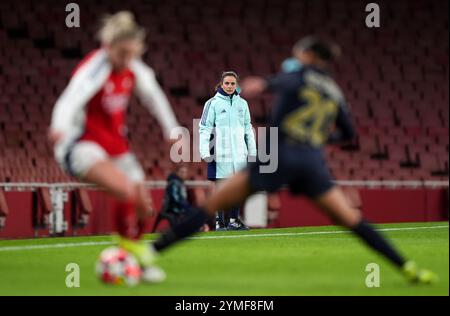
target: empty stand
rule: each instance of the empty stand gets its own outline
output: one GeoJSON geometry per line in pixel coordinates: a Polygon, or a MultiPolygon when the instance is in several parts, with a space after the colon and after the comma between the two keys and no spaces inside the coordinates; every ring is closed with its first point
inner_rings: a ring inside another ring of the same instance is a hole
{"type": "MultiPolygon", "coordinates": [[[[363,27],[364,4],[359,1],[246,0],[233,2],[232,7],[205,0],[185,0],[182,7],[177,0],[155,1],[134,0],[126,1],[77,1],[81,8],[81,28],[64,28],[65,13],[63,4],[57,5],[51,0],[38,1],[0,1],[0,181],[71,181],[70,177],[61,172],[53,158],[52,151],[45,138],[54,102],[66,85],[71,72],[81,57],[98,45],[93,39],[100,14],[130,8],[148,31],[146,61],[154,68],[181,124],[192,130],[192,119],[201,117],[203,103],[211,96],[221,71],[233,69],[243,76],[250,74],[265,75],[279,71],[282,60],[289,55],[292,45],[298,38],[311,33],[328,36],[340,43],[344,52],[343,58],[333,69],[337,82],[341,85],[350,105],[359,134],[357,147],[349,151],[336,148],[327,149],[326,153],[332,172],[337,179],[448,179],[448,75],[448,2],[417,0],[382,1],[383,13],[390,21],[376,30],[363,27]]],[[[151,179],[164,179],[171,168],[166,147],[161,145],[162,134],[156,122],[134,98],[128,114],[131,145],[151,179]]],[[[271,108],[272,96],[264,95],[249,101],[254,126],[264,125],[271,108]]],[[[192,164],[192,178],[205,179],[205,165],[192,164]]]]}

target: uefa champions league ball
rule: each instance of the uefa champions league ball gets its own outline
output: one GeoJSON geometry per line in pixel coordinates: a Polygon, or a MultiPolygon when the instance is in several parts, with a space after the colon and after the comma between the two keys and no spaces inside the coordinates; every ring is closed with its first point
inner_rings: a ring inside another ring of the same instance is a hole
{"type": "Polygon", "coordinates": [[[96,265],[96,271],[97,275],[101,281],[107,284],[134,286],[140,282],[141,274],[141,270],[139,264],[134,256],[123,249],[116,247],[110,247],[103,250],[100,255],[96,265]]]}

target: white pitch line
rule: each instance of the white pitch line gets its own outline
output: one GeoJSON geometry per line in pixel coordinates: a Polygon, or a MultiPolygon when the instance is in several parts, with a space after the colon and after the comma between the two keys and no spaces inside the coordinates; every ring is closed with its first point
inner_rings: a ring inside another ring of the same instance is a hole
{"type": "MultiPolygon", "coordinates": [[[[216,239],[239,238],[271,237],[299,236],[312,235],[320,235],[343,234],[351,233],[351,231],[345,230],[340,230],[338,231],[314,231],[310,232],[288,233],[275,233],[247,235],[231,235],[209,236],[192,237],[187,239],[194,239],[198,240],[207,239],[216,239]]],[[[13,251],[43,249],[63,248],[78,247],[88,246],[109,245],[115,243],[112,241],[101,241],[97,242],[89,242],[67,243],[39,245],[17,246],[0,247],[0,252],[13,251]]],[[[412,230],[449,228],[449,225],[440,225],[438,226],[420,226],[416,227],[394,228],[385,228],[377,229],[377,231],[403,231],[412,230]]]]}
{"type": "Polygon", "coordinates": [[[40,245],[18,246],[14,246],[0,247],[0,252],[5,251],[10,251],[29,250],[42,249],[63,248],[77,247],[84,246],[89,246],[106,245],[113,244],[113,242],[111,241],[100,241],[98,242],[89,242],[71,243],[49,244],[40,245]]]}

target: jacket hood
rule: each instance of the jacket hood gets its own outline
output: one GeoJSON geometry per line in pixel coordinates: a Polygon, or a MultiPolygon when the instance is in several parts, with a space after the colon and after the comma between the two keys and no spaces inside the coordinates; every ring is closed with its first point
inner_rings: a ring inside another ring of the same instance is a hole
{"type": "MultiPolygon", "coordinates": [[[[231,95],[225,92],[222,87],[219,87],[217,91],[217,94],[223,97],[230,97],[231,95]]],[[[240,92],[240,88],[238,87],[232,95],[233,96],[238,96],[240,92]]]]}

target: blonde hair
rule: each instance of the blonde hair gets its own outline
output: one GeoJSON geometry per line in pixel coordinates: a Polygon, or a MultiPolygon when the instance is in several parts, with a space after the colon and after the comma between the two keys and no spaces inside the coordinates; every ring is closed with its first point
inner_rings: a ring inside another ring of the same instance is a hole
{"type": "Polygon", "coordinates": [[[127,11],[121,11],[111,15],[106,15],[102,20],[102,25],[98,33],[98,38],[102,44],[110,45],[120,40],[127,39],[136,39],[140,41],[143,41],[145,37],[145,30],[136,23],[134,16],[131,12],[127,11]]]}

